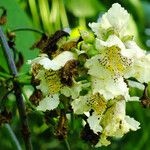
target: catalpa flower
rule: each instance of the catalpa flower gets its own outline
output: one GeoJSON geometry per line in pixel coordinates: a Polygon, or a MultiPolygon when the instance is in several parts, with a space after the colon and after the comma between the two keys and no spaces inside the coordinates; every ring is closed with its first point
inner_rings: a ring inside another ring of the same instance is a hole
{"type": "Polygon", "coordinates": [[[44,98],[41,100],[40,101],[38,107],[37,105],[37,110],[45,111],[47,110],[51,110],[57,107],[59,103],[59,99],[60,91],[63,85],[61,82],[60,69],[70,60],[75,59],[75,55],[71,52],[67,51],[64,51],[53,59],[54,60],[50,60],[47,55],[43,54],[39,57],[38,57],[33,60],[28,62],[31,64],[31,69],[32,73],[34,76],[35,80],[39,80],[40,82],[40,83],[36,88],[42,92],[44,98]]]}
{"type": "Polygon", "coordinates": [[[110,144],[110,141],[106,138],[111,137],[121,137],[125,134],[131,130],[135,131],[140,128],[139,127],[140,123],[138,122],[126,115],[125,110],[125,100],[116,100],[107,110],[103,115],[101,119],[100,126],[101,124],[102,129],[100,139],[96,146],[97,147],[102,146],[100,145],[104,145],[106,146],[110,144]]]}
{"type": "Polygon", "coordinates": [[[120,36],[125,36],[126,34],[126,30],[128,25],[129,17],[129,13],[123,8],[122,8],[120,4],[116,3],[114,4],[113,4],[111,8],[108,11],[108,12],[103,15],[100,21],[101,22],[95,23],[90,23],[89,25],[94,32],[97,37],[98,35],[98,38],[102,39],[106,39],[109,34],[113,32],[114,33],[120,36]]]}
{"type": "Polygon", "coordinates": [[[128,89],[126,84],[124,81],[123,76],[124,74],[132,64],[132,59],[129,57],[124,56],[122,53],[126,50],[125,46],[119,38],[115,35],[110,35],[106,42],[99,39],[96,39],[96,47],[100,54],[96,55],[90,59],[88,59],[85,65],[88,69],[89,68],[88,72],[91,76],[93,92],[94,93],[98,92],[104,96],[107,100],[115,98],[116,96],[123,95],[127,99],[129,98],[128,89]]]}

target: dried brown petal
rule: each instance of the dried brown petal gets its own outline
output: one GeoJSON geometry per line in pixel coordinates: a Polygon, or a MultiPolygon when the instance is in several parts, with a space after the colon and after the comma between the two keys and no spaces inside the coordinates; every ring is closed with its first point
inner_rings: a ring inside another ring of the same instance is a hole
{"type": "Polygon", "coordinates": [[[87,142],[91,142],[89,143],[96,145],[98,143],[99,139],[99,135],[95,134],[90,128],[88,124],[87,123],[81,133],[81,138],[87,142]]]}
{"type": "Polygon", "coordinates": [[[76,47],[78,42],[76,41],[69,41],[71,42],[66,42],[66,43],[62,45],[61,49],[63,49],[63,51],[67,51],[71,50],[71,49],[76,47]]]}
{"type": "Polygon", "coordinates": [[[36,63],[32,65],[32,73],[34,77],[38,74],[39,70],[43,68],[42,65],[36,63]]]}
{"type": "Polygon", "coordinates": [[[41,41],[39,41],[32,46],[32,50],[33,48],[37,48],[41,49],[42,54],[43,53],[46,53],[50,58],[52,54],[52,53],[56,51],[57,49],[56,43],[57,43],[59,39],[65,36],[69,36],[69,34],[67,32],[60,30],[58,31],[57,31],[50,37],[48,37],[48,36],[44,34],[40,40],[41,41]]]}
{"type": "Polygon", "coordinates": [[[40,101],[43,99],[43,95],[41,91],[42,90],[38,90],[36,89],[30,97],[29,99],[33,105],[34,104],[36,106],[38,106],[40,101]]]}
{"type": "Polygon", "coordinates": [[[39,79],[35,79],[35,78],[32,74],[31,83],[34,87],[35,87],[39,85],[40,84],[40,80],[39,79]]]}
{"type": "Polygon", "coordinates": [[[150,108],[150,99],[142,99],[141,102],[142,106],[145,108],[150,108]]]}
{"type": "Polygon", "coordinates": [[[45,48],[49,39],[49,37],[45,34],[43,34],[40,40],[34,44],[31,48],[32,49],[37,48],[41,49],[41,50],[45,48]]]}
{"type": "Polygon", "coordinates": [[[142,106],[145,108],[150,108],[150,99],[148,93],[148,84],[144,83],[145,87],[143,94],[144,95],[140,98],[142,106]]]}
{"type": "Polygon", "coordinates": [[[50,111],[48,110],[44,113],[44,117],[46,124],[53,124],[53,119],[54,117],[58,117],[60,115],[60,111],[59,111],[56,109],[50,111]]]}
{"type": "Polygon", "coordinates": [[[67,121],[66,114],[64,110],[61,110],[61,112],[59,120],[58,125],[56,129],[55,134],[57,137],[57,138],[61,140],[66,138],[67,136],[67,121]]]}
{"type": "Polygon", "coordinates": [[[69,60],[62,69],[61,72],[61,82],[66,85],[71,86],[72,84],[72,78],[75,74],[76,76],[78,72],[77,73],[77,68],[78,62],[75,60],[69,60]]]}

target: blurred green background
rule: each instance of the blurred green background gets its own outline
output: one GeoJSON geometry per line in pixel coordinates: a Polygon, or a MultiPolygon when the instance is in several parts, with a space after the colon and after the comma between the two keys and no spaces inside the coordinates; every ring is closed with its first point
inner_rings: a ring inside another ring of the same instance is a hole
{"type": "MultiPolygon", "coordinates": [[[[150,50],[150,0],[117,0],[119,1],[111,0],[0,0],[0,6],[7,8],[7,24],[3,27],[4,31],[9,30],[13,30],[17,28],[24,27],[28,27],[38,29],[51,34],[60,29],[64,29],[68,31],[82,26],[88,29],[88,22],[93,22],[97,21],[100,16],[111,7],[112,4],[116,2],[120,3],[131,15],[133,19],[130,23],[131,24],[131,28],[135,35],[136,40],[143,49],[150,50]]],[[[129,102],[127,105],[127,114],[133,117],[141,123],[141,129],[135,132],[131,132],[126,135],[120,139],[113,139],[111,146],[98,148],[96,149],[98,150],[150,150],[149,142],[150,140],[150,109],[144,109],[139,103],[135,102],[129,102]]],[[[60,141],[53,135],[54,129],[51,124],[48,125],[44,123],[43,115],[38,112],[28,111],[29,122],[31,130],[31,134],[34,150],[67,150],[65,141],[60,141]]],[[[24,64],[20,71],[22,73],[28,72],[29,67],[26,62],[30,59],[34,58],[38,54],[38,50],[32,51],[30,49],[34,42],[40,38],[38,34],[28,31],[21,31],[16,33],[16,48],[23,54],[24,58],[24,64]]],[[[82,129],[81,123],[82,119],[75,116],[73,127],[70,122],[70,129],[68,135],[68,141],[70,144],[71,150],[94,150],[95,148],[91,146],[80,138],[80,132],[82,129]]],[[[14,96],[13,94],[10,94],[6,103],[7,108],[13,112],[12,114],[13,118],[10,123],[10,124],[23,148],[24,150],[23,141],[20,132],[20,123],[18,113],[16,110],[16,106],[14,96]]],[[[6,128],[3,124],[0,128],[0,150],[16,150],[6,128]]],[[[4,71],[8,72],[7,64],[4,56],[0,46],[0,72],[4,71]]],[[[0,98],[2,97],[5,90],[0,83],[0,98]]],[[[131,93],[136,95],[138,91],[133,89],[131,93]]],[[[29,89],[27,85],[23,89],[29,89]]]]}

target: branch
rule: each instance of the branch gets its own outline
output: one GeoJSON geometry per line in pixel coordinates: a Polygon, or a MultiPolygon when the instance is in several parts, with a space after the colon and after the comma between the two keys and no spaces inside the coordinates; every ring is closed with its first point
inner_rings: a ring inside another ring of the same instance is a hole
{"type": "MultiPolygon", "coordinates": [[[[21,89],[18,82],[14,80],[13,82],[14,88],[16,99],[18,109],[22,125],[22,131],[23,137],[25,144],[26,149],[28,150],[32,150],[32,146],[31,142],[29,129],[27,117],[25,105],[23,99],[21,92],[21,89]]],[[[13,76],[16,77],[18,76],[18,72],[11,54],[10,48],[9,47],[5,36],[0,26],[0,38],[2,43],[3,49],[4,52],[7,58],[7,63],[8,61],[9,68],[13,76]]]]}

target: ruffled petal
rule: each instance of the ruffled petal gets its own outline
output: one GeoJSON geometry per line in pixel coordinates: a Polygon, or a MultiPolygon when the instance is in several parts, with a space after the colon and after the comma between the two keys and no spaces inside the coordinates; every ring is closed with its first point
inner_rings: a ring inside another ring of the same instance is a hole
{"type": "Polygon", "coordinates": [[[97,134],[98,133],[102,132],[102,128],[100,124],[101,119],[101,115],[99,115],[95,113],[93,113],[87,120],[87,121],[89,125],[91,130],[93,130],[93,132],[97,134]]]}
{"type": "Polygon", "coordinates": [[[140,125],[140,123],[133,118],[129,117],[130,116],[125,116],[125,120],[128,125],[130,130],[135,131],[139,129],[141,128],[139,127],[140,125]]]}
{"type": "Polygon", "coordinates": [[[121,95],[125,97],[125,99],[128,99],[129,98],[128,89],[126,84],[123,80],[123,78],[120,78],[115,81],[112,79],[107,79],[107,75],[106,78],[103,80],[96,78],[92,78],[92,84],[93,94],[98,92],[99,93],[104,96],[105,99],[108,100],[109,100],[121,95]]]}
{"type": "Polygon", "coordinates": [[[75,57],[73,53],[68,51],[65,51],[55,57],[53,60],[50,60],[46,54],[42,54],[41,56],[36,58],[32,60],[29,60],[28,63],[32,65],[37,64],[38,64],[42,65],[45,69],[49,70],[50,69],[54,70],[58,70],[62,68],[66,63],[66,62],[70,60],[75,59],[75,57]]]}
{"type": "Polygon", "coordinates": [[[86,96],[81,96],[77,99],[73,100],[71,104],[73,109],[74,113],[79,114],[83,114],[85,112],[89,111],[91,108],[87,105],[87,101],[91,99],[90,98],[89,95],[84,95],[86,96]]]}
{"type": "Polygon", "coordinates": [[[147,55],[146,55],[140,58],[135,61],[134,62],[131,68],[126,72],[124,76],[126,77],[124,78],[128,78],[132,77],[136,78],[139,82],[144,83],[148,83],[150,80],[150,64],[149,66],[150,62],[150,54],[149,54],[147,55]]]}
{"type": "Polygon", "coordinates": [[[40,101],[38,107],[37,105],[37,110],[44,111],[48,110],[52,110],[56,108],[58,106],[59,102],[59,95],[57,94],[53,94],[55,95],[50,95],[45,97],[44,99],[40,101]]]}
{"type": "Polygon", "coordinates": [[[129,15],[127,11],[122,7],[121,6],[120,4],[116,3],[114,3],[110,9],[108,11],[107,15],[107,19],[108,19],[110,24],[112,25],[114,29],[118,31],[118,33],[122,30],[127,27],[129,19],[129,15]]]}
{"type": "Polygon", "coordinates": [[[126,48],[123,52],[122,50],[122,55],[133,59],[136,61],[138,59],[142,57],[146,54],[146,51],[143,50],[137,45],[135,41],[129,41],[124,43],[126,47],[126,48]]]}

